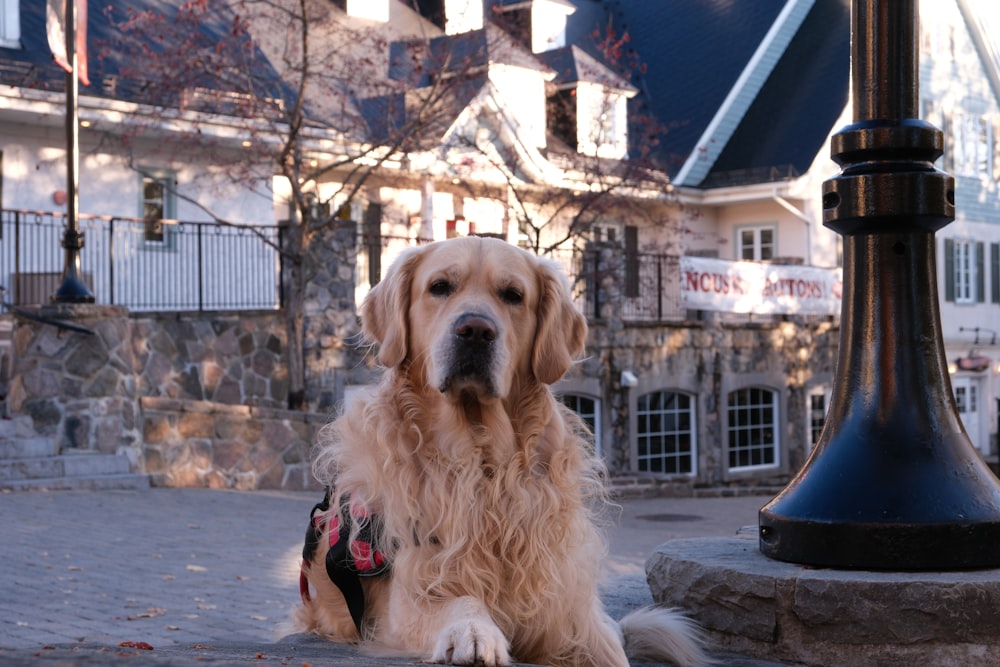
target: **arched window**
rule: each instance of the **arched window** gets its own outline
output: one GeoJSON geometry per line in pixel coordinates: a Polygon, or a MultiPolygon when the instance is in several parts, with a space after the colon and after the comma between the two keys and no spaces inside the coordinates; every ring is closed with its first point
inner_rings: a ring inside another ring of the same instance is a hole
{"type": "Polygon", "coordinates": [[[561,399],[564,404],[580,416],[587,425],[593,435],[595,451],[599,457],[602,453],[601,435],[600,424],[600,404],[599,400],[588,396],[579,394],[566,393],[561,395],[561,399]]]}
{"type": "Polygon", "coordinates": [[[637,401],[637,422],[638,470],[645,472],[692,475],[695,471],[696,435],[695,402],[690,395],[678,392],[658,391],[640,396],[637,401]]]}
{"type": "Polygon", "coordinates": [[[731,391],[728,396],[728,461],[730,470],[777,466],[779,462],[778,454],[779,450],[777,392],[765,388],[752,387],[731,391]]]}

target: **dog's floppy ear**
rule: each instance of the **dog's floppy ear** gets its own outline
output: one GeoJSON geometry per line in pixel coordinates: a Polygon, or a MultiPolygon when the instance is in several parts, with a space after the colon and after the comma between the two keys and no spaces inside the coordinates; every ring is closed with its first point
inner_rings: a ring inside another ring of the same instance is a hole
{"type": "Polygon", "coordinates": [[[557,381],[569,370],[574,360],[583,353],[587,330],[586,320],[572,301],[566,279],[556,266],[547,260],[539,260],[537,268],[541,290],[537,313],[537,326],[532,356],[532,369],[536,379],[545,384],[551,384],[557,381]]]}
{"type": "Polygon", "coordinates": [[[411,283],[420,252],[420,248],[412,248],[404,252],[390,267],[385,277],[366,295],[360,310],[363,333],[368,340],[378,343],[379,349],[377,356],[379,363],[388,368],[397,366],[403,362],[408,353],[408,324],[411,283]]]}

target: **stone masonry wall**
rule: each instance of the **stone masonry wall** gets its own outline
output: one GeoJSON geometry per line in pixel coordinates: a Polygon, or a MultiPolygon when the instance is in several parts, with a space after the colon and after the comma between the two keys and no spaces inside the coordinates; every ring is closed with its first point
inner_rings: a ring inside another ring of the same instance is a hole
{"type": "Polygon", "coordinates": [[[565,384],[568,389],[596,379],[604,405],[602,434],[608,466],[612,472],[636,471],[635,415],[638,396],[656,390],[680,391],[697,397],[697,427],[698,459],[694,478],[663,480],[676,482],[690,490],[691,486],[783,484],[804,461],[807,451],[807,391],[814,384],[831,384],[839,345],[839,327],[830,321],[807,320],[758,323],[730,323],[709,317],[707,320],[673,324],[631,325],[592,323],[588,345],[588,360],[574,368],[565,384]],[[725,442],[725,397],[730,391],[747,386],[761,386],[778,392],[781,433],[780,465],[772,469],[735,473],[729,471],[725,442]],[[627,369],[638,378],[637,387],[622,387],[620,374],[627,369]]]}
{"type": "Polygon", "coordinates": [[[155,486],[226,488],[245,490],[272,489],[296,490],[319,489],[310,472],[310,455],[317,431],[327,420],[323,415],[262,407],[144,396],[140,401],[142,411],[145,470],[155,486]]]}
{"type": "Polygon", "coordinates": [[[210,401],[231,405],[247,405],[280,408],[286,407],[288,394],[288,369],[284,354],[287,338],[281,312],[141,314],[132,316],[134,333],[133,346],[140,395],[198,401],[210,401]]]}

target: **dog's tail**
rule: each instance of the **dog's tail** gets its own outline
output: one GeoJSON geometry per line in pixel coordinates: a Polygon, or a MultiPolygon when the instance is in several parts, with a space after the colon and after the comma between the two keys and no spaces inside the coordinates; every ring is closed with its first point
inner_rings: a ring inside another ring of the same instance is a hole
{"type": "Polygon", "coordinates": [[[706,653],[704,636],[696,624],[677,610],[663,607],[646,607],[629,613],[618,622],[626,654],[633,659],[669,662],[684,667],[693,667],[707,665],[713,662],[706,653]]]}

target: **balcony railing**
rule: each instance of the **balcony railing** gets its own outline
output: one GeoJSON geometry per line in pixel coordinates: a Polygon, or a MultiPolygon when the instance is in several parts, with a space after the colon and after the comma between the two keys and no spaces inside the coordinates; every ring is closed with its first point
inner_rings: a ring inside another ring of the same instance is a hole
{"type": "MultiPolygon", "coordinates": [[[[588,319],[599,320],[613,313],[627,322],[651,322],[676,321],[684,318],[686,311],[681,305],[679,257],[672,255],[635,253],[627,255],[620,246],[606,245],[582,250],[556,250],[547,255],[569,276],[573,300],[588,319]]],[[[359,298],[384,276],[384,272],[404,248],[427,242],[409,238],[359,234],[356,275],[359,298]]]]}
{"type": "MultiPolygon", "coordinates": [[[[86,239],[80,254],[82,276],[99,304],[123,305],[133,311],[191,311],[275,309],[281,306],[281,279],[280,228],[269,226],[241,227],[198,222],[159,221],[84,215],[77,222],[86,239]]],[[[16,305],[47,304],[62,281],[64,254],[61,242],[66,223],[65,214],[50,212],[3,210],[0,216],[0,282],[7,290],[7,300],[16,305]]]]}

